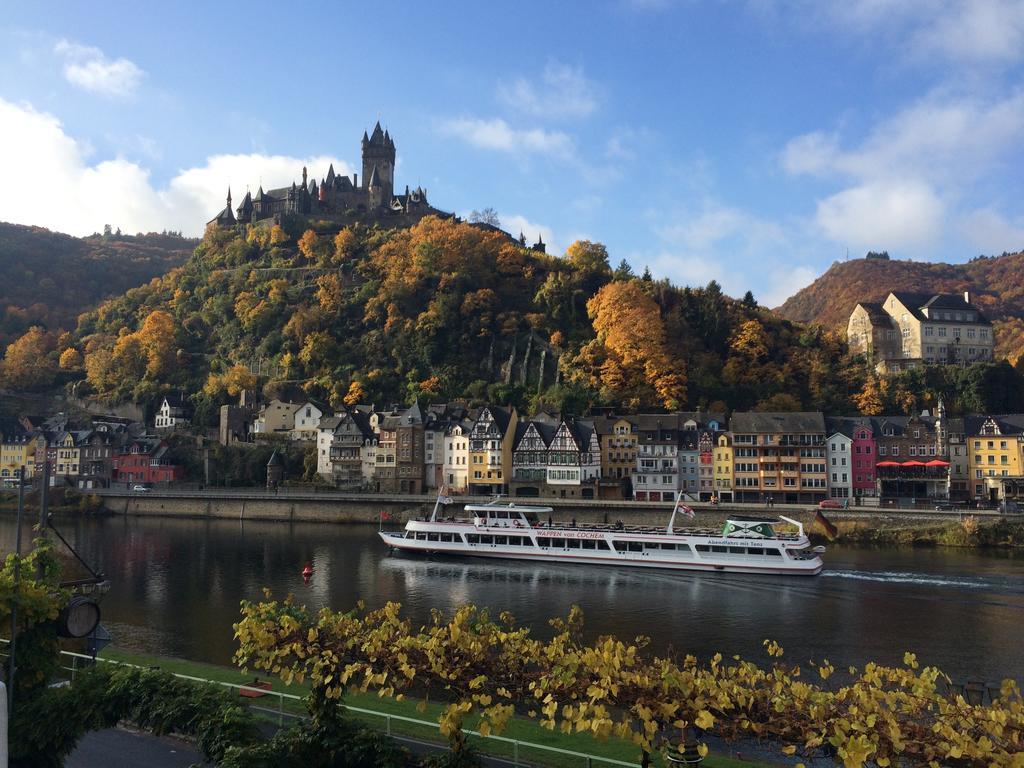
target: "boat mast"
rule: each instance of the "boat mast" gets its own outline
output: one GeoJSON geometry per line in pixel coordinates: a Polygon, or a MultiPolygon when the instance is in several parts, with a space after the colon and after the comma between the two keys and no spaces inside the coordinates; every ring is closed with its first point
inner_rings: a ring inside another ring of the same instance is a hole
{"type": "Polygon", "coordinates": [[[671,514],[669,522],[666,528],[666,533],[672,536],[675,516],[681,501],[683,493],[681,489],[677,494],[676,499],[671,514]]]}

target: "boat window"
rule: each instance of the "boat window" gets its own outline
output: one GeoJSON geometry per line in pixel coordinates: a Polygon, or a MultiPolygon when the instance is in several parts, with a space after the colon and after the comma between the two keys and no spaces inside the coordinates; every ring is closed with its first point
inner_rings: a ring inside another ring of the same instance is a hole
{"type": "Polygon", "coordinates": [[[742,547],[733,547],[728,548],[729,553],[734,554],[746,554],[746,548],[742,547]]]}
{"type": "Polygon", "coordinates": [[[600,550],[604,550],[606,551],[610,549],[608,542],[604,540],[597,540],[597,548],[600,550]]]}
{"type": "Polygon", "coordinates": [[[632,541],[628,543],[628,551],[633,552],[641,552],[643,549],[643,542],[638,542],[632,541]]]}
{"type": "Polygon", "coordinates": [[[772,556],[781,557],[781,551],[774,549],[765,549],[764,552],[766,556],[772,556]]]}
{"type": "Polygon", "coordinates": [[[429,534],[428,532],[428,541],[439,541],[439,534],[434,532],[430,532],[429,534]]]}
{"type": "Polygon", "coordinates": [[[467,534],[466,537],[467,542],[471,544],[478,544],[480,540],[480,536],[477,534],[467,534]]]}
{"type": "Polygon", "coordinates": [[[498,545],[508,545],[508,536],[494,536],[494,543],[498,545]]]}
{"type": "Polygon", "coordinates": [[[747,554],[761,556],[764,552],[764,550],[760,548],[747,548],[747,554]]]}
{"type": "Polygon", "coordinates": [[[584,549],[595,550],[597,547],[597,540],[587,539],[582,541],[582,548],[584,549]]]}
{"type": "Polygon", "coordinates": [[[494,544],[494,537],[490,535],[480,535],[480,542],[483,544],[494,544]]]}
{"type": "Polygon", "coordinates": [[[677,549],[677,545],[673,543],[662,543],[660,547],[663,550],[668,550],[673,551],[677,549]]]}
{"type": "Polygon", "coordinates": [[[704,545],[698,544],[695,549],[699,552],[708,552],[710,551],[710,547],[708,545],[704,545]]]}
{"type": "Polygon", "coordinates": [[[645,549],[650,550],[660,550],[663,546],[657,542],[644,542],[643,545],[645,549]]]}
{"type": "Polygon", "coordinates": [[[427,540],[427,534],[424,532],[417,532],[414,537],[418,540],[427,540]]]}
{"type": "Polygon", "coordinates": [[[570,539],[566,542],[568,548],[573,549],[581,549],[581,543],[579,539],[570,539]]]}
{"type": "Polygon", "coordinates": [[[727,552],[728,548],[724,546],[718,546],[714,545],[710,548],[712,552],[723,553],[727,552]]]}
{"type": "Polygon", "coordinates": [[[537,537],[537,546],[546,548],[549,547],[551,540],[546,537],[537,537]]]}

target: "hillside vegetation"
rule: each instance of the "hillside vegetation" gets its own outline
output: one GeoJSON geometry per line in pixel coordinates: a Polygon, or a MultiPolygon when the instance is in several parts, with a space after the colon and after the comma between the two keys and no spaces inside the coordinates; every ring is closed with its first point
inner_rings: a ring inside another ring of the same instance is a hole
{"type": "Polygon", "coordinates": [[[1022,374],[1006,363],[913,372],[891,381],[878,381],[861,359],[849,357],[843,333],[795,323],[759,306],[749,293],[741,302],[724,295],[716,282],[695,289],[633,275],[625,261],[613,269],[604,245],[578,240],[560,257],[525,248],[496,228],[428,217],[413,228],[390,230],[356,224],[349,227],[297,218],[246,230],[210,230],[185,264],[81,315],[76,331],[59,337],[35,326],[7,347],[1,376],[9,389],[32,390],[63,382],[77,393],[110,402],[130,400],[152,406],[163,393],[177,391],[193,397],[198,425],[216,424],[217,408],[245,389],[261,389],[265,397],[315,397],[333,405],[457,399],[584,414],[594,407],[735,410],[821,410],[832,413],[910,412],[933,405],[940,394],[950,409],[1005,411],[1024,394],[1022,374]]]}
{"type": "Polygon", "coordinates": [[[185,262],[198,241],[174,236],[156,234],[129,236],[76,238],[42,228],[0,223],[0,317],[0,346],[5,346],[36,325],[51,332],[59,329],[74,330],[79,314],[96,306],[104,299],[119,295],[160,275],[185,262]]]}
{"type": "Polygon", "coordinates": [[[859,301],[880,301],[891,291],[911,291],[935,293],[961,293],[966,290],[971,291],[971,300],[993,321],[996,335],[996,356],[1007,358],[1015,364],[1024,350],[1024,251],[995,257],[979,257],[965,264],[953,264],[877,259],[861,259],[835,263],[818,279],[792,296],[777,310],[783,317],[796,322],[818,324],[827,329],[844,332],[851,312],[859,301]]]}
{"type": "Polygon", "coordinates": [[[694,290],[633,276],[624,263],[613,271],[603,245],[577,241],[561,258],[527,249],[494,229],[429,218],[412,228],[392,231],[356,226],[339,230],[305,221],[285,222],[284,227],[253,228],[246,239],[233,231],[210,231],[184,267],[84,314],[73,341],[61,354],[80,359],[91,391],[104,399],[147,398],[172,388],[195,393],[198,406],[208,412],[242,388],[266,384],[268,394],[298,388],[338,405],[346,401],[407,401],[414,397],[488,400],[528,407],[564,407],[580,414],[595,404],[657,407],[808,408],[846,409],[862,384],[854,367],[841,364],[846,349],[838,335],[809,330],[757,307],[752,298],[742,303],[723,295],[716,282],[694,290]]]}

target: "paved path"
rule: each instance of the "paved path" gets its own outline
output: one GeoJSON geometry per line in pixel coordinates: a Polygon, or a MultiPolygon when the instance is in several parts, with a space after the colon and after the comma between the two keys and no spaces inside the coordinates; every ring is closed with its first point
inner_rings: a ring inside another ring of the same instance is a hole
{"type": "Polygon", "coordinates": [[[149,768],[187,768],[193,764],[202,763],[202,756],[190,743],[171,737],[159,737],[123,728],[114,728],[86,734],[76,749],[65,761],[65,768],[138,768],[143,765],[149,768]]]}

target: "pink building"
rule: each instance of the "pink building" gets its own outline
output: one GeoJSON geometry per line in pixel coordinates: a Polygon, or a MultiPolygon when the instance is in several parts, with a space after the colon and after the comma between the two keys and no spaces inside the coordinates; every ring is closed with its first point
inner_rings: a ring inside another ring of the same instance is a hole
{"type": "Polygon", "coordinates": [[[869,422],[858,422],[854,425],[852,443],[853,487],[855,496],[877,496],[876,478],[877,449],[873,431],[869,422]]]}

